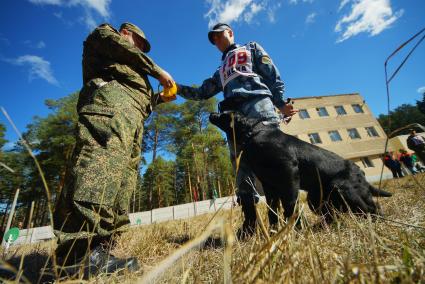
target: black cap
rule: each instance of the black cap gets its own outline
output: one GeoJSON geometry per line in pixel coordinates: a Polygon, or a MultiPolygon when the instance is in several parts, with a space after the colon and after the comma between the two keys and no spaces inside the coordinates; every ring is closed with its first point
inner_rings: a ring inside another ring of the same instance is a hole
{"type": "Polygon", "coordinates": [[[213,33],[222,32],[228,29],[232,30],[231,29],[231,27],[227,24],[223,23],[219,23],[215,25],[214,25],[210,31],[208,33],[208,38],[210,42],[214,45],[214,42],[212,37],[213,33]]]}

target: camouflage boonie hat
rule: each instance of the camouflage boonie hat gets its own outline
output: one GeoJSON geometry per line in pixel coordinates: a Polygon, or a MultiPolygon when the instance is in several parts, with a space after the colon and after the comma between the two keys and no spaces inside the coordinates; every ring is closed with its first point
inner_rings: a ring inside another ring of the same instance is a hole
{"type": "Polygon", "coordinates": [[[130,31],[136,34],[140,37],[142,38],[145,43],[145,47],[143,51],[143,52],[147,53],[150,51],[151,47],[151,46],[144,33],[140,28],[135,25],[131,23],[126,22],[121,25],[120,30],[125,29],[130,31]]]}

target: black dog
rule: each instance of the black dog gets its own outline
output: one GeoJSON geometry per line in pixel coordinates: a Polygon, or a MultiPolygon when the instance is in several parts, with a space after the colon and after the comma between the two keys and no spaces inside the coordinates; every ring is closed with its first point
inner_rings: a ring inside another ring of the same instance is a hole
{"type": "MultiPolygon", "coordinates": [[[[328,222],[332,220],[332,210],[337,210],[343,212],[350,210],[355,213],[368,213],[379,214],[379,209],[373,200],[372,196],[381,196],[390,197],[390,193],[375,188],[366,181],[363,171],[351,161],[346,160],[334,153],[310,144],[282,132],[277,126],[260,120],[243,117],[240,113],[212,113],[209,118],[211,123],[217,126],[228,134],[232,133],[234,128],[237,143],[242,144],[242,157],[250,166],[262,184],[268,204],[276,212],[280,200],[283,206],[285,219],[292,216],[298,195],[298,190],[302,189],[308,192],[308,205],[316,213],[325,216],[328,222]]],[[[276,225],[278,220],[276,215],[269,210],[269,222],[271,226],[276,225]]],[[[245,220],[255,218],[255,212],[248,212],[244,209],[245,220]]],[[[245,230],[253,228],[242,228],[245,230]]]]}

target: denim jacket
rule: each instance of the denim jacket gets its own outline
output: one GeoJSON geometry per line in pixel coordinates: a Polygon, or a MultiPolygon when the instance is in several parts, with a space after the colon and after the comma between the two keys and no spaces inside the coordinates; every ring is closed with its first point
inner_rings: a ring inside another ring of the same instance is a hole
{"type": "Polygon", "coordinates": [[[242,46],[235,44],[231,45],[223,54],[222,59],[222,63],[212,76],[204,81],[200,87],[192,87],[179,84],[179,94],[186,99],[199,100],[207,99],[222,91],[224,95],[225,100],[237,98],[247,99],[247,103],[241,105],[238,110],[249,116],[270,117],[278,117],[275,113],[273,105],[277,107],[281,107],[285,104],[283,99],[284,89],[284,84],[280,77],[279,71],[263,48],[257,42],[251,42],[242,46]]]}

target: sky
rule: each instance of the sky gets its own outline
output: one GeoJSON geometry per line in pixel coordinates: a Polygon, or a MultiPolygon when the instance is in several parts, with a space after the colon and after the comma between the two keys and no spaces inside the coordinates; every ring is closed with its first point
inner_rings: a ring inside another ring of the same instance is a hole
{"type": "MultiPolygon", "coordinates": [[[[6,0],[1,3],[0,18],[0,105],[6,110],[22,133],[35,116],[46,117],[50,112],[44,104],[45,99],[57,99],[79,90],[82,84],[81,58],[83,41],[97,25],[107,22],[118,28],[122,22],[130,21],[142,27],[153,48],[148,55],[160,66],[169,72],[177,82],[188,85],[199,84],[214,73],[220,62],[221,53],[207,40],[208,28],[218,22],[225,22],[231,25],[235,33],[236,42],[243,44],[255,40],[267,51],[280,72],[286,86],[286,97],[319,96],[360,92],[375,116],[387,112],[384,61],[398,46],[425,27],[425,0],[208,0],[154,1],[138,0],[6,0]]],[[[425,42],[416,50],[395,79],[390,83],[392,109],[404,103],[415,104],[425,91],[425,42]]],[[[389,62],[389,71],[394,70],[414,44],[413,42],[389,62]]],[[[13,144],[18,138],[1,112],[0,121],[7,126],[6,138],[13,144]]],[[[151,82],[156,91],[158,82],[151,77],[151,82]]]]}

